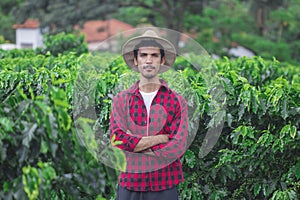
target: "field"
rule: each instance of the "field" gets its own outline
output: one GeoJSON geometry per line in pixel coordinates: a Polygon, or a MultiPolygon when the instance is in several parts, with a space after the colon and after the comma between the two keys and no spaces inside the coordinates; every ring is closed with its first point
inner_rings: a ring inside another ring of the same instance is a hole
{"type": "MultiPolygon", "coordinates": [[[[40,50],[22,50],[0,51],[0,153],[0,199],[114,199],[118,169],[123,167],[122,154],[115,152],[107,147],[108,137],[109,116],[112,96],[122,89],[128,87],[137,76],[127,68],[123,60],[114,55],[102,54],[94,56],[87,52],[83,45],[77,52],[60,48],[56,49],[40,50]],[[114,165],[106,160],[107,156],[115,161],[114,165]]],[[[260,57],[231,59],[225,58],[214,60],[207,66],[196,69],[193,63],[201,64],[203,58],[191,55],[191,61],[179,56],[173,68],[175,69],[161,76],[168,82],[169,86],[186,97],[192,110],[191,117],[197,116],[197,123],[190,123],[190,147],[182,158],[186,181],[179,186],[181,198],[186,200],[203,199],[286,199],[295,200],[300,198],[300,67],[272,60],[264,60],[260,57]]]]}

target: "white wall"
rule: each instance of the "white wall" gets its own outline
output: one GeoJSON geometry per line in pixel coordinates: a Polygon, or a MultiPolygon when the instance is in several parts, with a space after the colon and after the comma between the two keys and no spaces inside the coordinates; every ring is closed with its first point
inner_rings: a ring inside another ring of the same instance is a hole
{"type": "Polygon", "coordinates": [[[7,50],[11,50],[16,48],[16,44],[12,44],[8,43],[10,44],[0,44],[0,49],[7,50]]]}
{"type": "Polygon", "coordinates": [[[16,31],[16,44],[17,48],[35,48],[43,46],[43,42],[42,41],[43,37],[40,31],[40,29],[19,28],[16,31]]]}

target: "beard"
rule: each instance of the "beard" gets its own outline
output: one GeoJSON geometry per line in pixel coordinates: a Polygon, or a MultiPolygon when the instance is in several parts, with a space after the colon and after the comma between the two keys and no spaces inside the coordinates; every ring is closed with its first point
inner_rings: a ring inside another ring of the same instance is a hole
{"type": "MultiPolygon", "coordinates": [[[[149,74],[145,73],[141,73],[142,76],[147,79],[152,79],[157,76],[157,73],[149,74]]],[[[146,65],[142,67],[144,71],[145,70],[150,69],[154,70],[157,68],[155,66],[151,65],[146,65]]]]}

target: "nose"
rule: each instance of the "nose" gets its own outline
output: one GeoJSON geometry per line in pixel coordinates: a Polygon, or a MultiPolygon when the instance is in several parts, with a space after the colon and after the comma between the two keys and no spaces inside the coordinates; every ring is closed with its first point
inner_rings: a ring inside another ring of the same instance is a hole
{"type": "Polygon", "coordinates": [[[148,55],[146,61],[147,65],[149,63],[152,63],[152,56],[150,55],[148,55]]]}

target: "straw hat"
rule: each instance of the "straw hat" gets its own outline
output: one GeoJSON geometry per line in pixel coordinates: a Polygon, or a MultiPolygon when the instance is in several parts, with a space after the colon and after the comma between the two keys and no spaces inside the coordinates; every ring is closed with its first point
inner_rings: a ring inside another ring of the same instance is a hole
{"type": "Polygon", "coordinates": [[[151,30],[146,30],[143,35],[136,37],[133,38],[127,41],[124,45],[122,50],[122,54],[125,61],[128,66],[135,71],[139,72],[138,68],[134,63],[134,52],[133,52],[136,45],[140,43],[140,41],[145,40],[153,40],[162,45],[164,49],[165,55],[165,62],[163,66],[162,64],[159,73],[161,73],[167,71],[173,65],[176,58],[176,51],[174,45],[169,41],[163,38],[159,37],[155,31],[151,30]]]}

